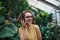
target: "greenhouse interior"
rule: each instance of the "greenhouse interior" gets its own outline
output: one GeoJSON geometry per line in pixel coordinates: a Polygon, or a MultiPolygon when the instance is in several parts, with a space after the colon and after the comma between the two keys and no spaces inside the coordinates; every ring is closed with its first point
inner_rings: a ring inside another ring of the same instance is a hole
{"type": "MultiPolygon", "coordinates": [[[[24,10],[30,10],[34,16],[36,26],[37,25],[38,25],[41,32],[42,38],[42,40],[60,40],[60,0],[0,0],[0,40],[20,40],[19,31],[19,29],[22,25],[20,23],[16,22],[17,19],[20,13],[24,10]]],[[[33,34],[34,34],[34,33],[33,32],[33,34]]]]}

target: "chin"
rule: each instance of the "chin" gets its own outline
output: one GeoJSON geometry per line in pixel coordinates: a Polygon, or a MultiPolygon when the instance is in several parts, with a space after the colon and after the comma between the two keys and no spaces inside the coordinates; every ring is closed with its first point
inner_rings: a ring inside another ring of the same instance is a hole
{"type": "Polygon", "coordinates": [[[33,23],[31,22],[30,22],[31,24],[33,23]]]}

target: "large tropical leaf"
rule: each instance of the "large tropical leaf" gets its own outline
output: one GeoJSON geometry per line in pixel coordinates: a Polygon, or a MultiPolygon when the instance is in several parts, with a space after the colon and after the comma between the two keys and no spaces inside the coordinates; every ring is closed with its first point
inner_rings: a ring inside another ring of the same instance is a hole
{"type": "Polygon", "coordinates": [[[18,34],[14,37],[8,38],[11,40],[20,40],[19,34],[17,33],[18,34]]]}
{"type": "Polygon", "coordinates": [[[0,30],[0,38],[12,37],[13,37],[16,32],[17,34],[17,27],[13,24],[4,24],[2,28],[0,30]]]}

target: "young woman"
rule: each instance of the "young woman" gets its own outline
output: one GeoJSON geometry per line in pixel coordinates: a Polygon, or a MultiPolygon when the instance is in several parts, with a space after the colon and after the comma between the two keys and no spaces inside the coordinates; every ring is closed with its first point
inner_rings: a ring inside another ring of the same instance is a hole
{"type": "Polygon", "coordinates": [[[34,17],[32,13],[28,10],[25,10],[21,13],[20,14],[17,20],[19,22],[23,25],[19,28],[20,40],[42,40],[42,38],[40,30],[38,25],[33,24],[34,20],[34,17]]]}

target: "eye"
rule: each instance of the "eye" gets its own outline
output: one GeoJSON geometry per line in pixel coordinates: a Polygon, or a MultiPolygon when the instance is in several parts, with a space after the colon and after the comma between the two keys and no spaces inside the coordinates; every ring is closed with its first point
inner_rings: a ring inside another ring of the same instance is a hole
{"type": "Polygon", "coordinates": [[[33,18],[33,16],[26,16],[26,18],[31,18],[29,17],[33,18]]]}

